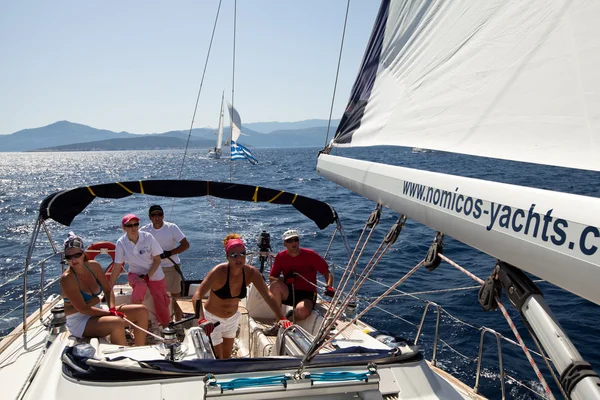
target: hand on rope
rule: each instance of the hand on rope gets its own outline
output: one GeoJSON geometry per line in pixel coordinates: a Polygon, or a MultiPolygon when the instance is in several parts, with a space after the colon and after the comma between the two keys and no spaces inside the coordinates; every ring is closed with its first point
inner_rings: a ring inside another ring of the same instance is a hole
{"type": "Polygon", "coordinates": [[[146,274],[142,274],[144,275],[139,275],[139,278],[146,282],[147,284],[149,281],[149,276],[146,274]]]}
{"type": "Polygon", "coordinates": [[[171,251],[165,250],[160,256],[161,259],[163,259],[171,257],[172,253],[171,251]]]}
{"type": "Polygon", "coordinates": [[[335,289],[332,286],[328,285],[325,290],[324,295],[330,297],[334,297],[335,293],[335,289]]]}
{"type": "Polygon", "coordinates": [[[198,321],[198,326],[202,328],[208,337],[214,331],[215,325],[214,323],[208,321],[204,318],[203,318],[198,321]]]}
{"type": "Polygon", "coordinates": [[[289,328],[292,324],[293,323],[285,318],[278,321],[279,325],[285,329],[289,328]]]}
{"type": "Polygon", "coordinates": [[[111,307],[109,310],[110,315],[112,316],[116,316],[121,318],[125,318],[125,314],[119,311],[114,307],[111,307]]]}

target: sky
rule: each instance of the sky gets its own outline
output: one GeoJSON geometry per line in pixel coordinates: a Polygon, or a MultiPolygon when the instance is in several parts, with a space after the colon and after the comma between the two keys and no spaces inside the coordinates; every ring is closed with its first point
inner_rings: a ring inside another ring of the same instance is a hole
{"type": "MultiPolygon", "coordinates": [[[[0,3],[0,134],[10,134],[23,129],[41,127],[64,119],[96,128],[142,134],[190,129],[219,0],[165,1],[6,0],[0,3]]],[[[217,126],[222,92],[231,103],[234,81],[234,104],[244,123],[276,121],[285,122],[329,118],[347,0],[237,0],[237,19],[235,74],[233,74],[233,0],[223,0],[193,128],[217,126]]],[[[378,8],[376,0],[355,0],[350,3],[349,15],[333,117],[339,119],[344,109],[367,43],[378,8]]]]}

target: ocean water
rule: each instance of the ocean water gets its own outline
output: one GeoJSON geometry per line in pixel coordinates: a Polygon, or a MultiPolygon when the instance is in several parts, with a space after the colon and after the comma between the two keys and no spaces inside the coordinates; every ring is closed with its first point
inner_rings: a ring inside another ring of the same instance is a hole
{"type": "MultiPolygon", "coordinates": [[[[232,181],[284,190],[327,201],[337,210],[351,246],[355,244],[369,215],[375,204],[318,176],[315,169],[318,149],[254,149],[254,154],[261,164],[255,166],[239,161],[230,165],[229,160],[208,160],[204,149],[189,151],[182,169],[182,151],[81,152],[77,153],[0,153],[0,334],[5,335],[22,320],[23,278],[7,282],[24,268],[24,261],[40,202],[50,193],[83,185],[142,179],[177,179],[190,179],[232,181]]],[[[135,195],[121,200],[97,199],[67,227],[52,222],[48,225],[54,242],[60,245],[70,230],[82,235],[88,244],[102,240],[115,241],[121,235],[120,218],[128,212],[137,213],[146,224],[148,206],[161,203],[166,213],[166,220],[178,223],[192,246],[182,256],[182,269],[187,279],[201,279],[211,267],[223,260],[221,240],[229,232],[239,232],[252,248],[260,231],[265,230],[271,233],[274,252],[282,249],[280,235],[285,229],[294,228],[302,233],[302,246],[312,248],[324,254],[334,229],[331,225],[323,231],[292,207],[229,201],[207,197],[192,199],[174,199],[135,195]]],[[[481,326],[489,327],[509,338],[514,337],[500,312],[482,312],[477,300],[477,288],[452,291],[446,289],[476,286],[475,282],[451,266],[444,264],[434,271],[419,270],[399,288],[406,292],[425,292],[416,299],[396,293],[389,296],[362,319],[380,329],[413,340],[427,299],[438,304],[445,310],[441,317],[437,364],[473,387],[481,326]]],[[[388,162],[393,159],[395,164],[435,171],[593,196],[598,196],[600,185],[598,174],[439,153],[413,153],[408,149],[375,149],[345,150],[344,155],[388,162]]],[[[600,307],[542,281],[540,286],[549,305],[584,358],[598,370],[600,355],[596,345],[600,336],[600,307]]],[[[424,257],[435,232],[410,220],[397,241],[382,260],[361,292],[360,308],[401,277],[424,257]]],[[[541,388],[521,350],[508,342],[503,342],[503,359],[506,374],[518,379],[519,383],[509,380],[507,384],[508,398],[539,398],[523,385],[541,392],[541,388]]],[[[444,254],[483,279],[488,276],[494,265],[493,259],[446,236],[444,254]]],[[[487,336],[479,392],[491,398],[500,398],[496,341],[487,336]]],[[[385,209],[380,224],[361,260],[363,266],[398,215],[385,209]]],[[[419,342],[426,358],[431,359],[435,329],[435,314],[429,313],[419,342]]],[[[38,268],[28,273],[28,300],[32,311],[38,304],[41,275],[38,268]]],[[[349,259],[342,243],[336,240],[327,258],[341,268],[349,259]]],[[[61,267],[57,258],[48,261],[44,282],[48,282],[59,275],[61,267]]],[[[36,245],[36,257],[51,254],[49,241],[42,231],[36,245]]],[[[536,349],[517,313],[511,309],[511,315],[530,349],[536,349]]],[[[534,356],[550,385],[555,388],[542,359],[534,356]]],[[[51,287],[47,293],[58,293],[57,287],[51,287]]],[[[106,267],[109,259],[98,259],[106,267]]]]}

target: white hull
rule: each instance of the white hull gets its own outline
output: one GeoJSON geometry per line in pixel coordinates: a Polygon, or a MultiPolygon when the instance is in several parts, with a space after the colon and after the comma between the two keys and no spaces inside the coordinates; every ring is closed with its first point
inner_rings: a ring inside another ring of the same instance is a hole
{"type": "Polygon", "coordinates": [[[219,151],[210,150],[207,156],[212,159],[220,159],[221,157],[221,153],[220,149],[219,151]]]}

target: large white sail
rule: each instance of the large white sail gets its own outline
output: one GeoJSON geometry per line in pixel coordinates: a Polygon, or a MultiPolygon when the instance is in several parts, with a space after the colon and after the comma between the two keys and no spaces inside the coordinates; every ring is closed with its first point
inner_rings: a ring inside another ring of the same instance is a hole
{"type": "MultiPolygon", "coordinates": [[[[332,144],[336,146],[399,145],[544,164],[600,171],[600,76],[597,72],[600,65],[600,3],[581,0],[514,0],[398,1],[384,0],[345,113],[332,144]]],[[[545,191],[330,156],[320,155],[318,165],[320,174],[354,191],[483,251],[599,304],[600,293],[593,283],[600,281],[600,199],[545,191]]]]}
{"type": "Polygon", "coordinates": [[[412,0],[408,1],[384,1],[357,81],[335,142],[339,146],[392,145],[415,147],[543,164],[600,171],[600,44],[600,2],[585,0],[454,0],[412,0]]]}

